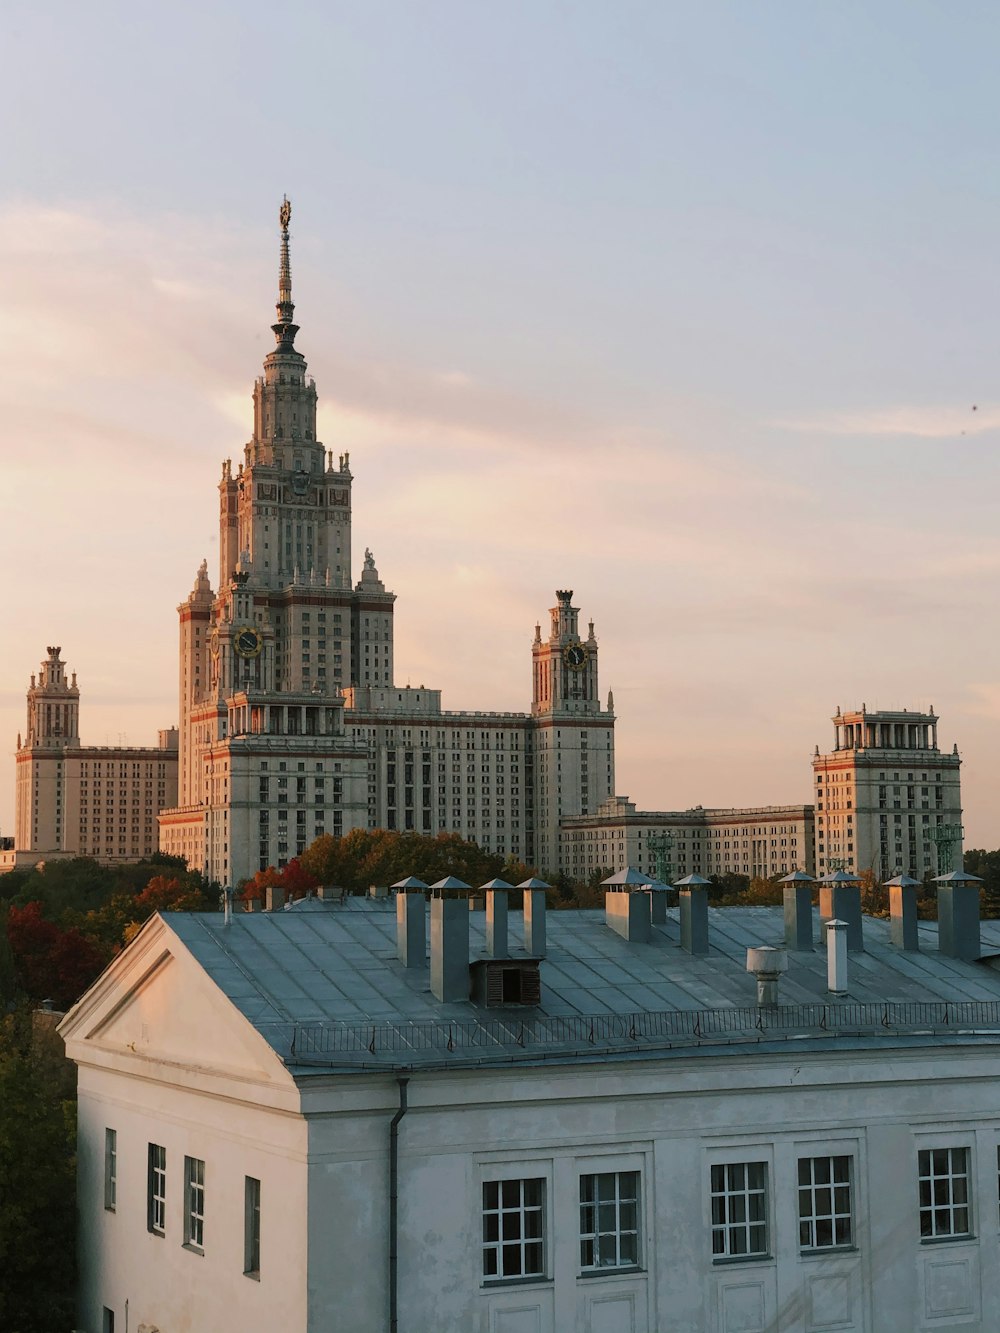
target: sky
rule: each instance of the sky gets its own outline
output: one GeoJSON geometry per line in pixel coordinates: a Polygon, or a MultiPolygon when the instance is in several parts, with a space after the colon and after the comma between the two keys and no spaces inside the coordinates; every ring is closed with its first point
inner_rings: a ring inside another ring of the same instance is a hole
{"type": "Polygon", "coordinates": [[[942,745],[961,751],[967,846],[1000,847],[1000,455],[1000,267],[999,9],[993,2],[737,0],[460,0],[139,5],[8,0],[0,16],[6,75],[0,83],[0,567],[6,604],[0,652],[0,833],[13,832],[14,754],[29,677],[53,643],[79,678],[84,742],[148,744],[177,719],[177,608],[204,557],[217,584],[219,474],[250,438],[252,383],[273,340],[280,198],[292,199],[292,267],[300,347],[318,384],[320,439],[352,457],[355,578],[367,544],[396,598],[396,680],[443,689],[446,708],[528,709],[532,631],[564,587],[597,630],[601,689],[615,692],[617,789],[646,810],[809,801],[812,750],[831,748],[836,707],[937,709],[942,745]]]}

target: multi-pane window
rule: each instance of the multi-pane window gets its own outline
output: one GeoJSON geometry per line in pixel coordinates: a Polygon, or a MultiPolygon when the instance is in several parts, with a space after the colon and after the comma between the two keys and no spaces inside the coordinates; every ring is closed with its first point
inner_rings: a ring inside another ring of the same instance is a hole
{"type": "Polygon", "coordinates": [[[117,1190],[117,1131],[106,1127],[105,1136],[104,1190],[104,1205],[105,1209],[112,1212],[116,1210],[117,1190]]]}
{"type": "Polygon", "coordinates": [[[967,1148],[920,1149],[918,1156],[920,1219],[920,1237],[927,1239],[967,1235],[971,1234],[971,1222],[969,1188],[969,1156],[967,1148]]]}
{"type": "Polygon", "coordinates": [[[184,1199],[184,1243],[199,1250],[203,1249],[204,1241],[205,1164],[203,1160],[185,1156],[184,1199]]]}
{"type": "Polygon", "coordinates": [[[260,1277],[260,1216],[261,1184],[259,1179],[246,1176],[245,1181],[244,1250],[244,1274],[253,1277],[260,1277]]]}
{"type": "Polygon", "coordinates": [[[851,1157],[846,1155],[798,1159],[799,1243],[802,1250],[815,1250],[853,1245],[851,1178],[851,1157]]]}
{"type": "Polygon", "coordinates": [[[765,1162],[714,1164],[711,1169],[712,1253],[719,1258],[738,1258],[768,1254],[767,1217],[767,1171],[765,1162]]]}
{"type": "Polygon", "coordinates": [[[483,1275],[489,1279],[518,1278],[544,1275],[543,1226],[544,1198],[544,1180],[540,1178],[487,1181],[483,1186],[483,1275]]]}
{"type": "Polygon", "coordinates": [[[151,1143],[148,1146],[147,1200],[147,1227],[149,1231],[163,1236],[165,1228],[166,1151],[164,1146],[151,1143]]]}
{"type": "Polygon", "coordinates": [[[633,1267],[639,1264],[639,1173],[634,1171],[585,1175],[580,1177],[580,1211],[581,1267],[586,1270],[601,1268],[633,1267]]]}

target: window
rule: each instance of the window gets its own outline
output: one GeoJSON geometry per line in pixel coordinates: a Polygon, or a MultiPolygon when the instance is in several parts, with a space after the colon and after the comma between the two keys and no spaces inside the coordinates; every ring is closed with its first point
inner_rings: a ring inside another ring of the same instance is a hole
{"type": "Polygon", "coordinates": [[[259,1279],[260,1269],[260,1180],[247,1176],[245,1180],[244,1256],[244,1273],[248,1276],[259,1279]]]}
{"type": "Polygon", "coordinates": [[[166,1152],[164,1146],[151,1143],[148,1146],[147,1206],[147,1227],[150,1232],[163,1236],[165,1227],[166,1152]]]}
{"type": "Polygon", "coordinates": [[[204,1239],[204,1199],[205,1165],[203,1160],[185,1156],[184,1233],[184,1244],[202,1251],[204,1239]]]}
{"type": "Polygon", "coordinates": [[[107,1307],[103,1307],[102,1320],[102,1333],[115,1333],[115,1318],[114,1311],[107,1307]]]}
{"type": "Polygon", "coordinates": [[[920,1219],[920,1234],[923,1239],[971,1235],[969,1186],[968,1152],[967,1148],[920,1149],[918,1156],[920,1219]]]}
{"type": "Polygon", "coordinates": [[[851,1158],[845,1155],[798,1159],[799,1203],[799,1242],[801,1250],[816,1250],[853,1245],[851,1181],[851,1158]]]}
{"type": "Polygon", "coordinates": [[[580,1211],[581,1269],[588,1270],[639,1266],[639,1234],[638,1215],[639,1173],[634,1171],[585,1175],[580,1177],[580,1211]]]}
{"type": "Polygon", "coordinates": [[[539,1178],[485,1182],[483,1186],[483,1274],[486,1279],[507,1279],[544,1275],[543,1231],[544,1180],[539,1178]]]}
{"type": "Polygon", "coordinates": [[[712,1249],[716,1258],[738,1258],[768,1254],[766,1182],[766,1162],[715,1164],[711,1168],[712,1249]]]}
{"type": "Polygon", "coordinates": [[[106,1127],[105,1136],[104,1193],[104,1206],[106,1210],[114,1212],[116,1208],[117,1182],[117,1135],[116,1130],[106,1127]]]}

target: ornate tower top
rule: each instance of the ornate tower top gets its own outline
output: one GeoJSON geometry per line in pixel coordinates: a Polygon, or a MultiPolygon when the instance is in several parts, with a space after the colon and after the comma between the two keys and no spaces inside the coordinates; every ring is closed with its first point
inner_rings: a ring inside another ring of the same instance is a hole
{"type": "Polygon", "coordinates": [[[291,205],[286,195],[283,200],[279,213],[281,232],[277,312],[278,322],[271,326],[276,338],[278,350],[284,353],[294,351],[294,339],[299,327],[294,322],[294,305],[292,301],[291,278],[288,228],[291,215],[291,205]]]}

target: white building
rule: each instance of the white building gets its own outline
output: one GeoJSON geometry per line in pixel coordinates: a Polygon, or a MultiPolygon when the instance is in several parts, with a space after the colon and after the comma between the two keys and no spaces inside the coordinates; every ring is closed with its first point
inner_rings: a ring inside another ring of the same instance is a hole
{"type": "Polygon", "coordinates": [[[614,713],[601,705],[598,689],[598,646],[592,621],[582,638],[571,591],[559,591],[546,640],[537,625],[532,649],[533,689],[531,713],[445,712],[438,690],[399,688],[394,681],[393,618],[395,595],[386,589],[368,549],[359,580],[352,576],[350,455],[333,456],[316,437],[317,390],[296,347],[287,228],[290,213],[283,207],[276,344],[254,386],[253,434],[236,469],[226,460],[220,484],[220,572],[216,592],[203,562],[190,594],[180,606],[180,739],[178,803],[160,817],[160,847],[222,883],[234,884],[271,865],[283,866],[322,833],[342,834],[357,826],[409,829],[430,834],[449,831],[555,872],[560,817],[589,811],[614,791],[614,713]]]}
{"type": "Polygon", "coordinates": [[[901,872],[921,880],[927,875],[962,868],[962,815],[958,745],[949,754],[938,749],[937,714],[904,710],[868,712],[863,704],[861,710],[834,715],[835,746],[832,752],[820,754],[818,744],[813,762],[815,804],[816,862],[820,874],[841,867],[858,874],[869,870],[882,882],[901,872]]]}
{"type": "Polygon", "coordinates": [[[680,906],[708,925],[708,952],[689,952],[675,911],[651,926],[647,901],[618,894],[607,923],[603,912],[512,913],[508,948],[504,899],[471,913],[462,899],[432,898],[428,961],[424,895],[330,903],[315,898],[269,914],[155,916],[60,1025],[79,1067],[80,1329],[93,1333],[191,1328],[266,1333],[440,1333],[451,1328],[486,1333],[644,1333],[677,1329],[706,1333],[995,1331],[1000,1298],[997,1167],[1000,1144],[1000,975],[993,966],[1000,930],[989,922],[984,961],[954,916],[951,954],[939,952],[936,926],[920,926],[919,953],[895,947],[896,923],[864,921],[865,955],[850,954],[845,997],[829,996],[822,952],[789,949],[776,1008],[757,1008],[746,946],[783,943],[781,909],[703,909],[696,895],[680,906]]]}

